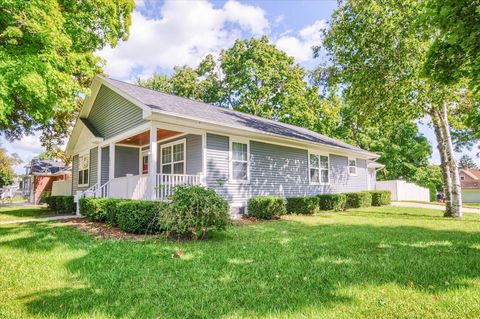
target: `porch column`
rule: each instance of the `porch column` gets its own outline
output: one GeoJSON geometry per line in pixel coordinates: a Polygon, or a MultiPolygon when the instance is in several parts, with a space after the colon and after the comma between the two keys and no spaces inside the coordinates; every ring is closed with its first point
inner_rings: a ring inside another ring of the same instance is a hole
{"type": "Polygon", "coordinates": [[[115,143],[110,143],[109,146],[109,180],[112,180],[114,177],[115,167],[115,143]]]}
{"type": "Polygon", "coordinates": [[[157,130],[156,126],[152,124],[150,131],[150,144],[148,162],[148,168],[150,196],[150,200],[156,200],[156,192],[157,158],[157,130]]]}

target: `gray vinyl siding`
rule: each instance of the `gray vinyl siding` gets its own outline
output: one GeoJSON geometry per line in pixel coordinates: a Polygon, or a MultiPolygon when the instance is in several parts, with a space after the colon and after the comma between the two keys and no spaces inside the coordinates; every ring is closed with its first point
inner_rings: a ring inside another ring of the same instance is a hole
{"type": "Polygon", "coordinates": [[[105,184],[109,179],[109,148],[108,146],[101,149],[101,185],[105,184]]]}
{"type": "Polygon", "coordinates": [[[348,175],[348,157],[330,154],[330,185],[310,185],[308,175],[308,151],[300,149],[253,141],[250,142],[250,182],[229,182],[229,137],[207,134],[207,185],[216,189],[218,193],[230,201],[244,201],[252,196],[266,195],[289,196],[298,196],[367,190],[367,172],[365,160],[357,159],[357,176],[348,175]]]}
{"type": "Polygon", "coordinates": [[[97,183],[98,181],[98,148],[92,148],[90,151],[89,173],[89,185],[90,187],[97,183]]]}
{"type": "Polygon", "coordinates": [[[142,109],[132,103],[110,89],[103,85],[102,85],[93,104],[92,108],[88,116],[88,120],[102,136],[103,138],[108,139],[130,129],[138,126],[146,122],[143,118],[143,114],[142,109]]]}
{"type": "Polygon", "coordinates": [[[74,195],[78,191],[82,191],[87,189],[92,186],[97,182],[98,160],[98,153],[97,148],[93,148],[88,152],[90,153],[89,172],[89,186],[79,187],[78,184],[78,173],[79,155],[74,155],[72,161],[72,191],[74,195]]]}
{"type": "Polygon", "coordinates": [[[139,148],[133,147],[115,146],[115,162],[114,166],[115,172],[114,178],[126,176],[128,174],[139,175],[139,148]]]}
{"type": "Polygon", "coordinates": [[[161,146],[178,140],[185,139],[186,155],[185,153],[186,167],[185,172],[189,175],[194,175],[202,173],[203,169],[202,160],[203,156],[202,147],[202,136],[194,134],[189,134],[164,141],[158,144],[157,157],[157,173],[161,172],[160,166],[161,164],[161,146]]]}

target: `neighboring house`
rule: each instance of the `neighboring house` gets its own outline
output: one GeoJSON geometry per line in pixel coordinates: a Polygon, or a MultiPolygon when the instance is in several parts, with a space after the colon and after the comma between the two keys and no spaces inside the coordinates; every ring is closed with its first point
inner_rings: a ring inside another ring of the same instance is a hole
{"type": "Polygon", "coordinates": [[[96,77],[93,82],[90,96],[86,99],[67,145],[67,154],[73,155],[73,193],[77,196],[117,197],[124,198],[162,200],[167,198],[176,184],[199,184],[214,188],[222,196],[228,200],[234,213],[242,213],[249,197],[260,195],[299,196],[326,193],[350,192],[374,189],[377,155],[356,147],[302,128],[167,94],[112,79],[96,77]]]}
{"type": "Polygon", "coordinates": [[[71,179],[72,172],[70,167],[61,162],[52,160],[45,160],[33,159],[26,168],[26,175],[28,178],[23,178],[23,186],[24,192],[29,198],[29,202],[35,204],[39,204],[43,194],[49,194],[52,189],[52,185],[54,181],[66,180],[71,179]]]}
{"type": "Polygon", "coordinates": [[[459,173],[461,182],[462,194],[462,201],[467,203],[470,202],[480,202],[480,169],[460,169],[459,173]]]}

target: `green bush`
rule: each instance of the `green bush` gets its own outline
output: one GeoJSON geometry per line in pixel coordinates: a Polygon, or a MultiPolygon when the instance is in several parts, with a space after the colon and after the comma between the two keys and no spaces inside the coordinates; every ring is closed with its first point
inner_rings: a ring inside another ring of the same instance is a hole
{"type": "Polygon", "coordinates": [[[129,233],[146,234],[158,233],[160,231],[159,214],[163,212],[163,207],[169,205],[163,202],[136,200],[132,200],[128,201],[124,201],[117,203],[113,209],[116,211],[115,216],[119,228],[124,231],[129,233]]]}
{"type": "Polygon", "coordinates": [[[391,192],[387,190],[378,190],[374,191],[369,191],[369,194],[370,192],[372,198],[371,203],[372,206],[380,206],[389,205],[391,200],[391,192]]]}
{"type": "Polygon", "coordinates": [[[105,216],[106,221],[113,226],[118,226],[117,218],[118,206],[120,204],[128,201],[130,200],[125,199],[109,198],[105,198],[101,203],[103,211],[103,213],[105,216]]]}
{"type": "Polygon", "coordinates": [[[372,196],[370,192],[364,191],[365,192],[345,193],[344,194],[346,197],[346,208],[353,208],[368,207],[372,205],[372,196]]]}
{"type": "Polygon", "coordinates": [[[321,210],[326,210],[341,211],[345,210],[346,206],[346,195],[344,194],[322,194],[317,196],[319,199],[319,205],[321,210]]]}
{"type": "Polygon", "coordinates": [[[106,216],[105,212],[103,208],[103,204],[108,198],[92,198],[86,197],[88,198],[82,198],[79,200],[80,214],[87,217],[88,221],[106,221],[106,216]]]}
{"type": "Polygon", "coordinates": [[[286,213],[285,203],[284,199],[280,197],[270,196],[260,196],[258,197],[253,197],[249,199],[247,208],[249,216],[254,217],[258,219],[272,219],[286,213]]]}
{"type": "Polygon", "coordinates": [[[287,201],[286,208],[288,213],[293,213],[309,215],[319,212],[320,208],[319,203],[319,198],[315,196],[306,196],[304,197],[290,197],[285,200],[287,201]]]}
{"type": "Polygon", "coordinates": [[[436,202],[437,200],[437,190],[434,183],[429,183],[428,185],[430,198],[430,202],[436,202]]]}
{"type": "Polygon", "coordinates": [[[73,196],[49,196],[44,199],[50,209],[56,212],[69,213],[71,213],[75,211],[75,206],[73,198],[73,196]]]}
{"type": "Polygon", "coordinates": [[[177,186],[174,190],[171,203],[165,206],[161,207],[159,218],[160,227],[165,231],[166,235],[187,236],[195,238],[206,236],[209,229],[224,230],[229,225],[230,221],[229,207],[227,201],[217,194],[215,190],[198,186],[177,186]]]}

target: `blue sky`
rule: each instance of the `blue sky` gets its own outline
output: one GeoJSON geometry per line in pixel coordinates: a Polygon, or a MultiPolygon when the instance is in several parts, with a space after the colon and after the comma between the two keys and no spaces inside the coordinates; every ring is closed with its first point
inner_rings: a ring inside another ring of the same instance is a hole
{"type": "MultiPolygon", "coordinates": [[[[321,44],[320,30],[326,27],[327,22],[336,6],[336,1],[323,0],[319,1],[243,1],[239,0],[219,1],[162,1],[136,0],[137,7],[132,17],[132,24],[128,41],[120,43],[116,48],[106,48],[97,53],[107,61],[105,68],[106,73],[113,78],[130,81],[138,77],[148,77],[154,72],[171,72],[174,65],[185,65],[196,66],[201,59],[209,53],[216,54],[222,49],[230,47],[237,38],[247,38],[265,35],[280,48],[295,58],[297,62],[307,69],[315,67],[319,62],[312,57],[311,46],[321,44]]],[[[3,141],[2,145],[9,153],[16,152],[27,162],[42,151],[38,136],[30,136],[11,143],[3,141]]],[[[421,125],[420,129],[435,147],[435,139],[432,131],[427,125],[421,125]]],[[[433,163],[439,163],[438,154],[434,146],[434,153],[431,159],[433,163]]],[[[23,173],[22,166],[16,168],[16,173],[23,173]]],[[[469,153],[474,156],[477,151],[473,150],[469,153]]]]}

